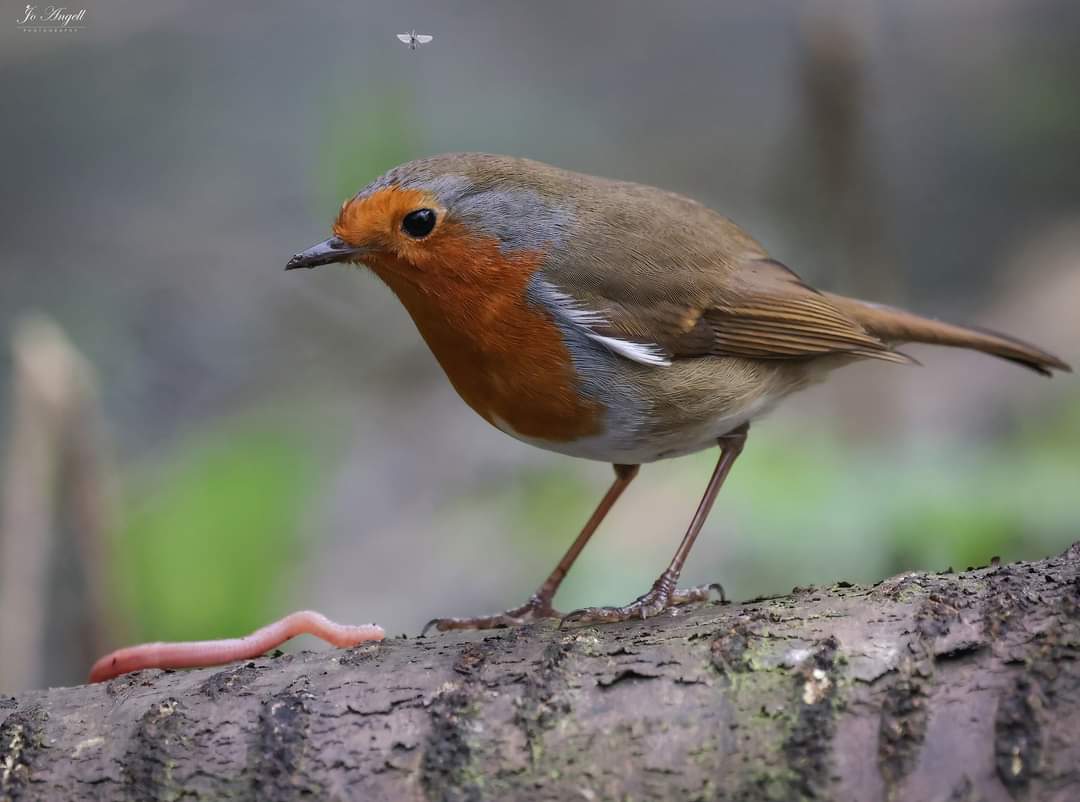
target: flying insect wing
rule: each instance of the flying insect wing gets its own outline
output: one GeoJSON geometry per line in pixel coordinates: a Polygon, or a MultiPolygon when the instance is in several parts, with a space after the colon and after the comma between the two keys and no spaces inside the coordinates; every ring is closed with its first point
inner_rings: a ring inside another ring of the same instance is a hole
{"type": "Polygon", "coordinates": [[[410,34],[407,33],[403,34],[397,34],[396,36],[398,40],[405,44],[410,44],[412,38],[410,34]]]}
{"type": "Polygon", "coordinates": [[[432,35],[417,34],[416,37],[417,42],[421,44],[425,44],[430,42],[434,39],[432,35]]]}

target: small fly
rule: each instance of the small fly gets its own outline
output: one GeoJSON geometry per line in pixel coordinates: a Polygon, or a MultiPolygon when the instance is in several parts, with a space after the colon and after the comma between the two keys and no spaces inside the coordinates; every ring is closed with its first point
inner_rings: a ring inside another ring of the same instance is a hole
{"type": "Polygon", "coordinates": [[[408,45],[411,50],[415,50],[419,44],[427,44],[433,40],[433,36],[424,34],[418,34],[413,30],[408,33],[397,34],[397,39],[401,42],[408,45]]]}

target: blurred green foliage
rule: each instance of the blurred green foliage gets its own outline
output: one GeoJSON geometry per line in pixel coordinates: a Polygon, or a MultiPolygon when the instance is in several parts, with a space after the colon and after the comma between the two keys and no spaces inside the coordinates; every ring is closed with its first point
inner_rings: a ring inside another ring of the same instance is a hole
{"type": "Polygon", "coordinates": [[[243,634],[267,622],[272,612],[280,607],[281,588],[288,586],[290,565],[297,550],[298,522],[308,503],[314,486],[315,462],[310,453],[290,437],[272,429],[244,427],[222,429],[196,443],[192,437],[166,456],[164,464],[129,481],[124,524],[115,536],[113,569],[120,606],[130,617],[134,635],[146,639],[200,639],[243,634]]]}

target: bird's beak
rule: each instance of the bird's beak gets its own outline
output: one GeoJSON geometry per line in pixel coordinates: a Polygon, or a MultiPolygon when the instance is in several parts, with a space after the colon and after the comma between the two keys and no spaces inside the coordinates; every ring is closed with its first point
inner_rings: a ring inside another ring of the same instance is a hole
{"type": "Polygon", "coordinates": [[[302,268],[313,268],[323,265],[351,260],[364,253],[366,249],[352,246],[335,236],[314,245],[301,252],[294,255],[288,262],[285,269],[290,270],[302,268]]]}

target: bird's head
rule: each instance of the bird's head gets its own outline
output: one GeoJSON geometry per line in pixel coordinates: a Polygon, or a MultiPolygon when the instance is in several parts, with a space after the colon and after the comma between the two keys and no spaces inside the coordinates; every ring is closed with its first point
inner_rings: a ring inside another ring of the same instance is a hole
{"type": "Polygon", "coordinates": [[[463,281],[470,283],[520,268],[526,263],[534,265],[551,249],[559,247],[570,235],[574,220],[560,183],[568,173],[523,159],[477,154],[449,154],[407,163],[396,167],[344,202],[333,226],[333,236],[293,256],[285,269],[310,268],[332,263],[367,264],[387,281],[402,280],[418,285],[463,281]]]}

